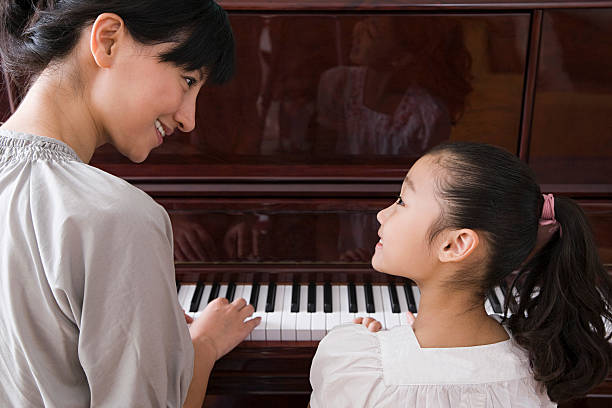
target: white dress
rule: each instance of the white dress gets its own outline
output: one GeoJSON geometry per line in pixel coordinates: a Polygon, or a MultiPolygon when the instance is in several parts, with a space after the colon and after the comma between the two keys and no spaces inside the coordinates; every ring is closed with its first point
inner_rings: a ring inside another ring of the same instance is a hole
{"type": "Polygon", "coordinates": [[[310,401],[311,408],[373,407],[440,408],[508,408],[555,407],[531,374],[526,354],[511,340],[482,346],[451,348],[421,348],[411,326],[399,326],[389,330],[372,333],[361,325],[349,324],[334,328],[320,343],[311,367],[310,379],[313,390],[310,401]]]}
{"type": "Polygon", "coordinates": [[[55,139],[0,130],[0,407],[182,407],[193,372],[193,345],[176,295],[171,225],[166,211],[147,195],[123,180],[83,163],[69,146],[55,139]]]}

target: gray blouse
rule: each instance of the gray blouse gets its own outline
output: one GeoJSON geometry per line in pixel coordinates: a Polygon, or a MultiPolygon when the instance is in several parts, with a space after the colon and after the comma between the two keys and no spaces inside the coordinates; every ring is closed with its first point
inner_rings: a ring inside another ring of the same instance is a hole
{"type": "Polygon", "coordinates": [[[176,294],[171,223],[166,211],[146,194],[123,180],[83,163],[69,146],[55,139],[0,129],[0,318],[0,407],[179,407],[183,404],[193,372],[193,347],[176,294]]]}

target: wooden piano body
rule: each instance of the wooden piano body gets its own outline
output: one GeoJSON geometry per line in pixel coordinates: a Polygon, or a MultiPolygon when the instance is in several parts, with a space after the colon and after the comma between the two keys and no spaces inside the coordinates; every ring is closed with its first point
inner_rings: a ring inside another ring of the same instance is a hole
{"type": "MultiPolygon", "coordinates": [[[[386,283],[401,280],[375,273],[368,262],[376,240],[376,212],[393,201],[409,166],[428,148],[446,139],[494,143],[515,153],[535,170],[543,191],[570,196],[581,204],[592,224],[603,261],[612,270],[612,1],[530,1],[298,0],[220,0],[230,15],[237,44],[237,76],[224,87],[205,87],[198,99],[196,129],[189,134],[174,134],[141,165],[132,164],[107,145],[96,152],[91,164],[125,179],[147,192],[168,210],[175,230],[176,280],[181,283],[244,282],[386,283]],[[378,131],[372,121],[403,109],[407,112],[391,131],[378,131]],[[374,143],[367,140],[368,132],[375,134],[374,143]],[[413,116],[420,106],[421,120],[413,116]]],[[[307,405],[310,389],[308,373],[317,342],[245,342],[217,363],[210,381],[206,407],[307,405]]],[[[562,407],[605,407],[612,405],[612,377],[589,394],[562,407]]],[[[10,114],[9,92],[3,92],[0,101],[1,117],[10,114]]],[[[8,85],[13,102],[18,102],[19,86],[8,85]]]]}

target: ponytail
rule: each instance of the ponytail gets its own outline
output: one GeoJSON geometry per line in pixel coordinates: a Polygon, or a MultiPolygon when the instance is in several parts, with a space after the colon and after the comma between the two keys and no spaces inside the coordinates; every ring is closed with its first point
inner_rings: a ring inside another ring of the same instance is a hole
{"type": "Polygon", "coordinates": [[[515,341],[527,351],[535,379],[545,384],[550,400],[558,402],[584,394],[603,381],[611,367],[612,349],[606,329],[606,323],[612,322],[612,280],[600,260],[587,219],[579,206],[572,199],[547,195],[544,199],[531,169],[514,155],[498,147],[479,143],[456,142],[438,145],[428,153],[442,170],[437,172],[434,192],[443,210],[438,220],[433,223],[430,239],[442,230],[468,228],[480,232],[487,245],[488,261],[478,270],[462,271],[456,280],[475,288],[481,300],[494,287],[516,273],[510,293],[516,296],[506,296],[506,313],[509,309],[514,313],[506,320],[515,341]]]}
{"type": "MultiPolygon", "coordinates": [[[[605,379],[612,359],[612,346],[609,342],[610,335],[606,333],[605,321],[612,321],[610,305],[612,301],[612,280],[600,260],[587,219],[579,206],[573,200],[562,197],[555,197],[555,214],[561,228],[551,238],[519,271],[513,285],[518,294],[518,304],[510,305],[514,313],[507,320],[515,341],[528,352],[535,379],[545,384],[551,401],[559,402],[585,393],[605,379]]],[[[513,296],[508,296],[511,303],[516,301],[513,296]]]]}

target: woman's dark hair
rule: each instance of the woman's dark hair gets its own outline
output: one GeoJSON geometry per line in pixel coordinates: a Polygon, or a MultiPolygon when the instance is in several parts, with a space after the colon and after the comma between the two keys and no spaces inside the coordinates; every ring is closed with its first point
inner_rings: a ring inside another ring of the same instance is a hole
{"type": "Polygon", "coordinates": [[[209,81],[216,83],[223,83],[232,77],[234,69],[234,40],[227,13],[213,0],[39,0],[4,0],[0,5],[0,47],[3,69],[20,85],[41,73],[53,61],[63,58],[73,50],[84,27],[94,22],[98,15],[106,12],[118,14],[123,20],[128,31],[134,39],[143,44],[152,45],[168,42],[177,42],[176,47],[161,55],[160,61],[170,62],[189,71],[207,68],[209,81]]]}
{"type": "Polygon", "coordinates": [[[550,400],[558,402],[582,395],[604,380],[610,367],[612,349],[604,322],[612,320],[612,281],[599,257],[589,224],[581,208],[569,198],[554,196],[555,216],[561,227],[542,248],[535,248],[538,225],[544,201],[539,187],[531,170],[515,156],[500,148],[480,143],[449,143],[436,146],[427,155],[433,159],[436,167],[436,195],[441,204],[442,213],[429,232],[431,241],[444,229],[469,228],[480,233],[488,255],[487,261],[480,270],[463,271],[457,278],[459,284],[475,286],[482,299],[487,292],[507,278],[512,280],[511,292],[519,296],[507,295],[504,314],[513,311],[506,321],[515,341],[528,352],[535,379],[545,384],[550,400]]]}

